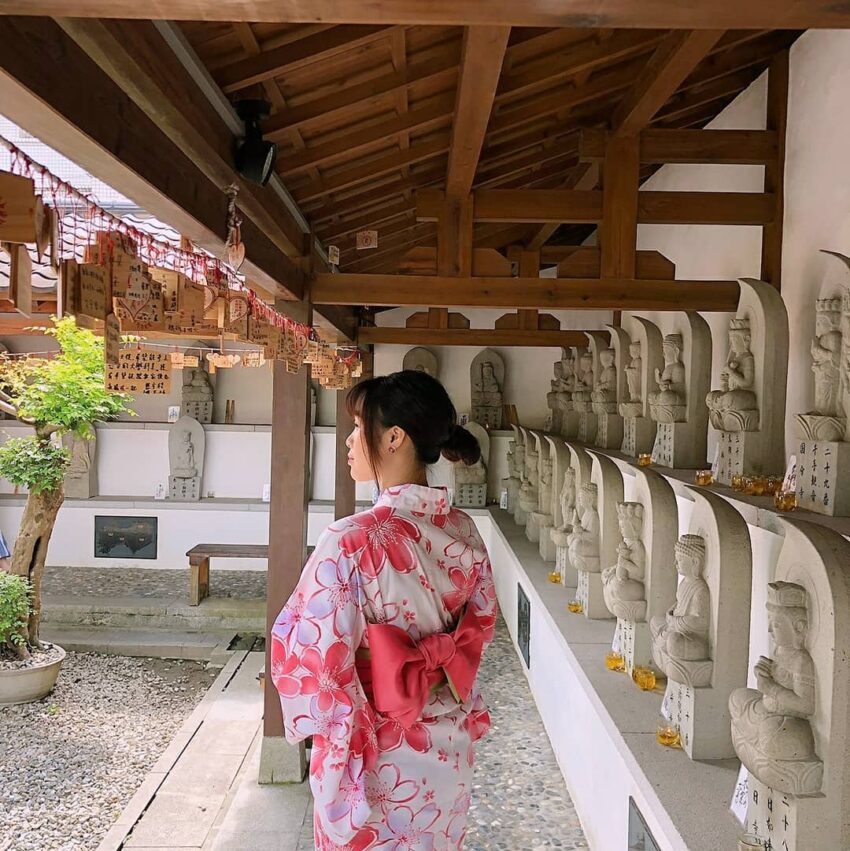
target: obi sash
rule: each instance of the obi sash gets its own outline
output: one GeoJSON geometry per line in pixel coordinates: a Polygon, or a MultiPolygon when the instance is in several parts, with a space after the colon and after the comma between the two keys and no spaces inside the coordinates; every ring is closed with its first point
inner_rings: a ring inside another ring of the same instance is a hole
{"type": "Polygon", "coordinates": [[[484,631],[474,610],[468,608],[453,632],[432,634],[417,642],[402,628],[388,624],[367,624],[369,650],[357,652],[356,666],[368,698],[378,712],[397,721],[406,729],[419,719],[431,693],[447,683],[457,701],[462,704],[469,698],[479,666],[485,638],[484,631]]]}

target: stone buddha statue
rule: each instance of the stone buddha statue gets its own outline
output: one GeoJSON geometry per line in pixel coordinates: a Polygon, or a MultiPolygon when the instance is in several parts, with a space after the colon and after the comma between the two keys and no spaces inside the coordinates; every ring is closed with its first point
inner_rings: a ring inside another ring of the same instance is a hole
{"type": "Polygon", "coordinates": [[[614,413],[617,409],[617,372],[615,364],[615,351],[610,347],[599,351],[600,368],[598,377],[591,395],[594,411],[599,414],[604,413],[614,413]]]}
{"type": "Polygon", "coordinates": [[[641,539],[643,528],[643,505],[635,502],[618,503],[617,509],[619,528],[623,539],[617,550],[618,556],[616,564],[604,569],[602,573],[604,599],[610,611],[618,617],[630,621],[642,621],[646,613],[645,587],[646,551],[641,539]]]}
{"type": "Polygon", "coordinates": [[[806,589],[796,584],[782,581],[769,583],[767,604],[769,629],[775,648],[773,658],[760,657],[754,668],[758,689],[740,688],[732,692],[728,703],[732,719],[732,736],[736,752],[747,769],[763,783],[775,789],[798,796],[820,792],[823,776],[823,763],[817,756],[810,720],[815,710],[815,673],[813,661],[805,646],[809,624],[806,589]]]}
{"type": "Polygon", "coordinates": [[[630,360],[625,369],[628,393],[628,400],[620,404],[619,413],[625,417],[634,417],[641,416],[643,412],[642,379],[642,352],[640,340],[630,341],[629,350],[630,360]]]}
{"type": "Polygon", "coordinates": [[[576,372],[575,389],[572,396],[573,405],[575,410],[586,412],[591,411],[591,396],[594,384],[594,377],[593,356],[590,351],[582,352],[576,372]]]}
{"type": "Polygon", "coordinates": [[[560,526],[553,528],[551,532],[551,538],[554,544],[559,547],[568,547],[569,543],[568,537],[572,530],[575,521],[576,491],[575,471],[572,467],[568,467],[565,472],[563,485],[559,497],[562,521],[560,526]]]}
{"type": "Polygon", "coordinates": [[[568,550],[571,564],[578,570],[595,573],[599,573],[600,547],[600,522],[597,506],[598,493],[596,484],[588,482],[582,485],[578,495],[577,520],[568,538],[568,550]]]}
{"type": "Polygon", "coordinates": [[[815,405],[814,410],[797,416],[797,423],[804,437],[815,440],[839,441],[844,439],[846,420],[842,403],[842,396],[850,391],[846,386],[848,375],[842,380],[841,366],[843,337],[841,329],[841,299],[837,298],[818,299],[816,306],[816,336],[811,342],[812,371],[814,375],[815,405]]]}
{"type": "Polygon", "coordinates": [[[198,474],[194,454],[194,446],[192,442],[192,434],[188,431],[181,432],[179,442],[175,452],[174,462],[174,466],[171,474],[173,478],[182,479],[194,479],[198,474]]]}
{"type": "Polygon", "coordinates": [[[472,420],[490,429],[496,429],[501,428],[502,416],[502,391],[497,380],[493,364],[489,361],[483,361],[478,375],[473,382],[472,391],[472,420]]]}
{"type": "Polygon", "coordinates": [[[703,577],[705,558],[705,542],[700,535],[686,534],[680,537],[675,546],[676,567],[680,577],[674,606],[666,615],[653,618],[650,624],[652,640],[652,657],[659,670],[673,681],[696,687],[710,684],[713,666],[709,654],[710,594],[708,586],[703,577]]]}
{"type": "Polygon", "coordinates": [[[664,361],[664,369],[656,369],[654,378],[658,389],[649,395],[649,401],[652,418],[658,422],[669,423],[684,421],[686,416],[686,398],[685,367],[681,358],[683,342],[681,334],[669,334],[664,337],[662,346],[664,361]]]}
{"type": "Polygon", "coordinates": [[[755,376],[755,360],[750,348],[751,336],[749,319],[734,316],[730,321],[729,332],[730,347],[726,362],[721,373],[721,390],[711,390],[706,398],[711,424],[719,430],[735,432],[758,430],[759,420],[758,401],[754,392],[755,376]]]}
{"type": "Polygon", "coordinates": [[[552,470],[553,466],[551,457],[542,458],[541,465],[539,507],[539,511],[546,515],[551,515],[552,511],[552,470]]]}
{"type": "Polygon", "coordinates": [[[538,457],[538,452],[527,447],[525,451],[527,477],[524,481],[520,489],[520,504],[523,511],[528,512],[533,512],[538,510],[539,501],[539,480],[538,457]]]}

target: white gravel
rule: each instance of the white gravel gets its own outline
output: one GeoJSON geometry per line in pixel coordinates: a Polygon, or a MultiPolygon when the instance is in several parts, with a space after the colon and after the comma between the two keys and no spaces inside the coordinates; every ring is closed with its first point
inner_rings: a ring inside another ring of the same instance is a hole
{"type": "Polygon", "coordinates": [[[216,669],[206,670],[202,663],[68,653],[55,691],[41,702],[0,708],[0,851],[79,851],[95,849],[142,782],[145,776],[217,675],[216,669]]]}

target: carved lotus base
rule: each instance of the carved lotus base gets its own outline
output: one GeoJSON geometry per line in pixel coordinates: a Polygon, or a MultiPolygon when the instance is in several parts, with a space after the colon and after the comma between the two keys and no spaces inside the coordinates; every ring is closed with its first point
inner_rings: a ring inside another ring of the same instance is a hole
{"type": "Polygon", "coordinates": [[[770,758],[757,749],[755,744],[743,737],[732,720],[732,737],[736,752],[744,766],[763,783],[772,788],[798,797],[815,794],[821,791],[823,780],[823,762],[818,759],[794,760],[779,760],[770,758]]]}
{"type": "Polygon", "coordinates": [[[524,527],[527,521],[527,513],[521,507],[519,499],[517,499],[513,513],[514,520],[517,525],[524,527]]]}
{"type": "Polygon", "coordinates": [[[568,526],[563,529],[555,528],[551,528],[550,535],[552,541],[555,546],[564,548],[568,547],[569,537],[572,531],[572,526],[568,526]]]}
{"type": "Polygon", "coordinates": [[[579,571],[592,574],[600,574],[600,560],[598,556],[587,556],[574,553],[572,556],[572,561],[575,568],[579,571]]]}
{"type": "Polygon", "coordinates": [[[592,411],[598,415],[607,414],[612,414],[617,412],[617,403],[614,401],[593,401],[591,405],[592,411]]]}
{"type": "Polygon", "coordinates": [[[593,403],[589,400],[575,400],[573,403],[573,411],[580,413],[588,413],[592,412],[593,408],[593,403]]]}
{"type": "Polygon", "coordinates": [[[834,416],[825,416],[812,413],[807,414],[798,414],[795,419],[799,434],[804,439],[829,442],[838,442],[844,439],[846,424],[846,418],[834,416]]]}
{"type": "Polygon", "coordinates": [[[758,430],[760,421],[758,409],[752,409],[743,411],[731,410],[718,411],[713,409],[709,413],[709,418],[713,427],[721,431],[734,432],[752,432],[758,430]]]}
{"type": "Polygon", "coordinates": [[[643,403],[639,401],[637,402],[624,402],[619,404],[618,409],[618,413],[623,417],[639,417],[643,415],[643,403]]]}
{"type": "Polygon", "coordinates": [[[697,688],[710,686],[713,670],[713,660],[686,661],[672,658],[668,654],[664,661],[663,669],[668,679],[681,684],[697,688]]]}
{"type": "Polygon", "coordinates": [[[635,623],[639,623],[645,620],[647,608],[647,600],[641,600],[630,601],[617,598],[612,592],[611,582],[604,586],[604,599],[609,610],[618,618],[624,621],[635,623]]]}
{"type": "Polygon", "coordinates": [[[538,501],[537,499],[526,494],[519,494],[519,504],[523,512],[529,514],[538,510],[538,501]]]}
{"type": "Polygon", "coordinates": [[[673,406],[667,405],[650,404],[651,418],[657,422],[668,424],[686,421],[687,409],[685,405],[677,405],[673,406]]]}

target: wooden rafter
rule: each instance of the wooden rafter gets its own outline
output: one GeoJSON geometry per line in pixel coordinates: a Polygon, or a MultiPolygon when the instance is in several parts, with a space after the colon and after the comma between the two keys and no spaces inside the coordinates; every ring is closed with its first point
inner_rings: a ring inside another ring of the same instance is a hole
{"type": "Polygon", "coordinates": [[[376,327],[363,327],[358,330],[358,341],[361,345],[378,344],[473,346],[565,347],[586,345],[586,337],[583,331],[532,329],[455,329],[376,327]]]}
{"type": "Polygon", "coordinates": [[[677,0],[646,0],[638,4],[630,0],[610,0],[602,8],[597,0],[570,0],[555,4],[548,0],[531,0],[521,3],[505,0],[483,3],[479,0],[455,0],[451,3],[426,4],[416,0],[386,0],[365,4],[356,0],[313,0],[308,4],[295,0],[223,0],[201,6],[195,0],[50,0],[0,0],[0,14],[56,16],[143,18],[179,20],[245,20],[296,23],[332,23],[434,25],[503,25],[537,27],[581,27],[592,26],[679,29],[721,27],[727,29],[804,28],[850,28],[850,16],[843,6],[824,0],[799,0],[778,6],[773,0],[755,0],[746,4],[736,0],[717,0],[710,4],[683,4],[677,0]]]}

